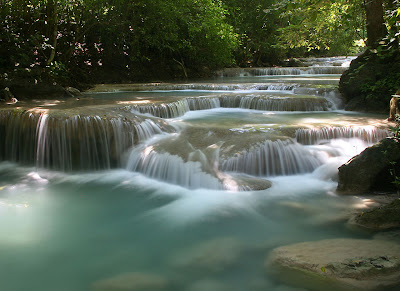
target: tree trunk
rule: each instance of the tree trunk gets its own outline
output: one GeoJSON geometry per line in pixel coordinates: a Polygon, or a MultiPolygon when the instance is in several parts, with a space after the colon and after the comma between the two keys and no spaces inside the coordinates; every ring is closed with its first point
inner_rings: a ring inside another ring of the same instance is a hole
{"type": "Polygon", "coordinates": [[[367,40],[367,46],[372,49],[376,48],[378,46],[379,42],[386,34],[386,29],[384,24],[383,13],[383,7],[382,0],[364,0],[366,15],[367,40]]]}
{"type": "Polygon", "coordinates": [[[49,41],[51,45],[51,49],[50,54],[47,60],[47,65],[50,65],[53,61],[55,57],[57,41],[58,30],[58,26],[57,5],[57,0],[48,0],[47,7],[46,6],[47,12],[46,10],[47,17],[48,31],[49,41]]]}

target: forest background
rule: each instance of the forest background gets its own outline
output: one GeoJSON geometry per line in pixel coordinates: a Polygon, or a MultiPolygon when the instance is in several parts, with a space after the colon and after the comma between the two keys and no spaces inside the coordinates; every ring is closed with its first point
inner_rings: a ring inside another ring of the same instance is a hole
{"type": "MultiPolygon", "coordinates": [[[[46,83],[77,87],[83,89],[94,83],[151,81],[168,80],[211,76],[213,71],[225,67],[244,67],[297,65],[294,61],[284,61],[296,57],[319,56],[354,55],[367,51],[381,59],[393,60],[393,54],[398,55],[399,23],[400,17],[399,0],[338,0],[307,1],[303,0],[173,0],[31,0],[0,0],[0,88],[11,87],[18,83],[26,86],[46,83]],[[377,36],[368,35],[375,20],[383,29],[377,36]],[[382,10],[382,15],[376,13],[377,6],[382,10]]],[[[400,79],[400,72],[389,85],[390,90],[399,85],[396,79],[400,79]]],[[[363,79],[364,91],[377,89],[363,79]]]]}

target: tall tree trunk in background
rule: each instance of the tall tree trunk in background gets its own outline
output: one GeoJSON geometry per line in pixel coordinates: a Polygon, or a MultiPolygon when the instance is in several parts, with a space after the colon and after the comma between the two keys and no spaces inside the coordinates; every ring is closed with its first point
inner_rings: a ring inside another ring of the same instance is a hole
{"type": "Polygon", "coordinates": [[[47,34],[49,38],[49,42],[51,46],[51,49],[50,54],[47,60],[47,65],[50,65],[53,61],[55,57],[57,43],[58,27],[57,6],[57,0],[48,0],[47,4],[46,11],[48,30],[47,34]]]}
{"type": "Polygon", "coordinates": [[[367,40],[367,46],[372,49],[377,47],[379,42],[386,34],[386,29],[384,24],[383,13],[383,7],[382,0],[364,0],[366,15],[367,40]]]}

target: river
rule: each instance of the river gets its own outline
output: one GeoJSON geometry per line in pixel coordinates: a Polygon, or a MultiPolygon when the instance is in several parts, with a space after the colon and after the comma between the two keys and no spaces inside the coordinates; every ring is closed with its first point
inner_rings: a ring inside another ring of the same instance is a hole
{"type": "Polygon", "coordinates": [[[98,85],[79,98],[22,102],[0,109],[0,211],[0,290],[39,290],[43,291],[98,290],[281,290],[301,290],[281,283],[270,274],[265,264],[269,252],[276,247],[297,242],[334,238],[368,238],[370,234],[351,230],[345,225],[348,213],[369,202],[361,197],[344,197],[336,194],[337,168],[352,157],[389,134],[385,116],[345,111],[336,88],[348,58],[310,60],[310,67],[298,68],[232,69],[222,71],[215,79],[191,82],[113,85],[98,85]]]}

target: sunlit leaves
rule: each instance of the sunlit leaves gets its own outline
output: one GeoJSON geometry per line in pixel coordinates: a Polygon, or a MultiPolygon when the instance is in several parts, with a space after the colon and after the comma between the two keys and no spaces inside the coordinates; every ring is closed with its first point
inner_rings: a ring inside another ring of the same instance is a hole
{"type": "Polygon", "coordinates": [[[354,41],[364,37],[364,14],[361,1],[352,0],[348,1],[343,0],[335,1],[326,0],[320,1],[288,0],[281,3],[278,8],[281,12],[281,19],[287,22],[280,30],[281,34],[280,41],[283,47],[296,48],[304,48],[308,50],[332,50],[334,54],[347,53],[351,53],[354,41]]]}

